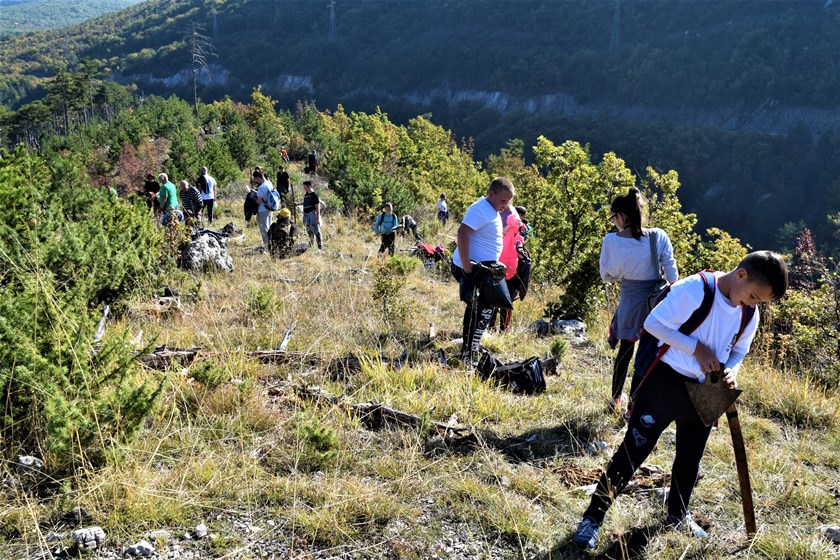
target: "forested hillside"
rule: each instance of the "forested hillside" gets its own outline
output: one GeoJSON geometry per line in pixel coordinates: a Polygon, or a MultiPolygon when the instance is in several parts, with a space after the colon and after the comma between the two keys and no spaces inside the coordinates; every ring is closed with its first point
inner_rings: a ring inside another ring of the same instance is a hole
{"type": "Polygon", "coordinates": [[[138,3],[145,0],[75,0],[71,2],[56,0],[0,0],[0,40],[25,33],[38,32],[70,26],[138,3]]]}
{"type": "Polygon", "coordinates": [[[524,139],[527,159],[538,135],[589,142],[595,155],[615,150],[637,171],[649,166],[677,169],[685,186],[684,201],[705,226],[722,226],[754,245],[792,249],[792,232],[803,222],[815,232],[819,246],[830,247],[840,209],[840,110],[835,92],[840,84],[840,7],[821,1],[621,1],[618,11],[613,0],[526,1],[474,0],[431,1],[357,0],[335,3],[335,41],[330,41],[330,11],[324,2],[293,0],[175,0],[144,3],[76,27],[32,38],[10,40],[3,44],[0,101],[15,109],[46,95],[51,78],[65,68],[72,72],[91,62],[117,81],[136,84],[139,91],[207,101],[225,98],[246,99],[257,84],[290,109],[298,99],[314,99],[322,107],[373,111],[377,105],[400,123],[424,112],[460,136],[475,138],[475,153],[483,159],[513,138],[524,139]],[[193,63],[196,44],[205,45],[204,64],[193,63]]]}

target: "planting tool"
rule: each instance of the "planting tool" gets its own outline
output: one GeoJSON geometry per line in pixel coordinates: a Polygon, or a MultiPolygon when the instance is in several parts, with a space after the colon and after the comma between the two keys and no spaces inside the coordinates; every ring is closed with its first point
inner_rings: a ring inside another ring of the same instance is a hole
{"type": "Polygon", "coordinates": [[[754,507],[745,446],[735,402],[742,391],[737,389],[731,389],[722,382],[722,372],[707,374],[705,384],[685,383],[691,400],[705,426],[711,426],[725,411],[727,418],[732,439],[747,534],[751,536],[756,535],[756,525],[754,507]]]}

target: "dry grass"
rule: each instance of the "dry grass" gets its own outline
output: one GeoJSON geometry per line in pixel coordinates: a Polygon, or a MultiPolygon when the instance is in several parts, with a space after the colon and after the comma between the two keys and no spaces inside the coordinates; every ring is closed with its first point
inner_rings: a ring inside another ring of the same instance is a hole
{"type": "MultiPolygon", "coordinates": [[[[203,520],[212,527],[211,554],[236,558],[258,557],[251,537],[232,530],[231,519],[245,519],[263,529],[259,537],[299,546],[401,558],[447,557],[441,542],[455,528],[476,542],[476,555],[510,558],[580,558],[568,541],[588,498],[575,488],[582,483],[562,472],[601,468],[607,457],[590,457],[581,451],[588,441],[603,440],[614,450],[623,438],[623,422],[604,413],[612,359],[605,341],[606,311],[590,329],[591,344],[571,347],[545,394],[530,398],[507,393],[458,368],[439,365],[433,358],[439,348],[453,353],[463,311],[454,282],[422,267],[407,276],[401,294],[411,310],[401,337],[391,330],[369,295],[378,263],[374,237],[340,216],[326,217],[323,254],[310,251],[294,259],[277,262],[258,252],[257,226],[240,223],[248,237],[230,248],[236,268],[233,274],[193,276],[181,273],[166,281],[183,293],[181,313],[156,314],[151,294],[109,328],[177,347],[199,346],[214,357],[211,369],[189,368],[147,372],[150,377],[168,376],[165,398],[133,443],[111,450],[107,467],[79,473],[46,498],[8,491],[0,512],[0,551],[4,557],[43,548],[45,534],[61,512],[80,504],[121,543],[152,529],[186,530],[203,520]],[[319,385],[350,402],[376,401],[428,419],[473,427],[474,437],[444,440],[427,427],[369,427],[341,405],[326,405],[294,397],[293,386],[319,385]],[[325,361],[352,353],[362,358],[362,370],[346,376],[304,364],[264,365],[245,357],[244,350],[276,348],[288,328],[294,331],[288,350],[322,356],[325,361]],[[414,362],[396,370],[390,363],[407,346],[414,362]],[[428,323],[433,322],[440,336],[428,342],[428,323]],[[269,395],[268,386],[286,388],[278,395],[269,395]]],[[[710,441],[692,507],[710,522],[714,538],[699,543],[660,528],[663,510],[642,494],[622,496],[607,517],[601,553],[662,558],[823,558],[835,551],[815,534],[815,527],[840,518],[840,411],[840,398],[763,364],[749,363],[742,375],[741,417],[749,454],[760,532],[753,544],[744,537],[737,478],[725,420],[710,441]]],[[[517,304],[510,333],[489,335],[484,342],[504,361],[545,354],[552,339],[538,339],[527,329],[556,289],[535,286],[526,301],[517,304]]],[[[668,468],[673,458],[673,436],[665,435],[648,462],[668,468]]],[[[429,242],[446,242],[452,228],[429,242]]],[[[409,248],[408,239],[398,239],[398,248],[409,248]]],[[[232,219],[222,214],[219,226],[232,219]]]]}

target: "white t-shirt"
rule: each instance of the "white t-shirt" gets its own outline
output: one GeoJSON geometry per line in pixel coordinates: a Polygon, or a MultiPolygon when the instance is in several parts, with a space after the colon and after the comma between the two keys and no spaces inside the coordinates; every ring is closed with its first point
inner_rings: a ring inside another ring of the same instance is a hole
{"type": "Polygon", "coordinates": [[[632,237],[620,237],[617,232],[607,234],[603,239],[600,256],[600,271],[602,279],[606,282],[612,282],[620,280],[655,280],[657,276],[651,257],[649,232],[655,232],[656,242],[656,252],[666,280],[674,283],[678,277],[678,272],[671,242],[666,233],[659,228],[643,229],[643,236],[638,240],[632,237]]]}
{"type": "MultiPolygon", "coordinates": [[[[733,348],[732,343],[740,327],[742,311],[740,306],[735,306],[720,291],[715,280],[715,298],[709,314],[696,330],[688,336],[677,331],[701,304],[703,297],[703,281],[697,273],[673,284],[667,297],[653,309],[644,323],[644,329],[663,342],[670,344],[671,348],[663,355],[662,360],[682,375],[705,382],[705,374],[693,354],[699,340],[713,351],[721,364],[737,373],[743,360],[748,352],[757,329],[759,314],[758,309],[733,348]]],[[[723,276],[724,272],[715,272],[715,278],[723,276]]],[[[712,273],[707,273],[710,282],[712,273]]]]}
{"type": "Polygon", "coordinates": [[[440,212],[447,212],[447,210],[448,210],[446,201],[442,200],[438,200],[437,207],[440,212]]]}
{"type": "Polygon", "coordinates": [[[204,177],[207,183],[207,192],[201,192],[201,196],[202,200],[215,200],[216,196],[216,181],[213,177],[208,174],[205,174],[204,177]]]}
{"type": "MultiPolygon", "coordinates": [[[[503,238],[502,233],[502,222],[498,211],[488,202],[486,198],[482,197],[468,208],[462,221],[463,224],[474,230],[469,236],[469,259],[476,262],[487,261],[497,261],[501,255],[503,238]]],[[[463,267],[457,247],[452,258],[453,262],[459,267],[463,267]]]]}

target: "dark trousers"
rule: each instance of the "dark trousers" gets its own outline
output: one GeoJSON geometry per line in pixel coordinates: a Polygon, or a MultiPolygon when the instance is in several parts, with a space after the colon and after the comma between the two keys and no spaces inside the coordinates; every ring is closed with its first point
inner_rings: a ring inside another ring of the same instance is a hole
{"type": "Polygon", "coordinates": [[[390,255],[394,255],[395,247],[394,245],[395,241],[395,232],[391,232],[389,233],[385,233],[381,235],[381,239],[382,239],[379,251],[380,254],[384,253],[387,249],[390,255]]]}
{"type": "Polygon", "coordinates": [[[215,200],[208,199],[203,201],[204,203],[204,207],[207,211],[207,215],[208,223],[211,224],[213,223],[214,215],[214,210],[215,200]]]}
{"type": "Polygon", "coordinates": [[[472,361],[478,357],[481,338],[494,316],[494,308],[481,308],[473,305],[475,284],[474,275],[465,273],[463,269],[452,263],[451,270],[453,276],[459,283],[460,299],[467,304],[464,313],[462,331],[463,342],[461,349],[461,358],[472,361]]]}
{"type": "Polygon", "coordinates": [[[615,359],[612,379],[611,394],[612,398],[617,401],[621,397],[626,380],[628,369],[633,353],[635,342],[630,340],[623,339],[619,341],[619,348],[615,359]]]}
{"type": "Polygon", "coordinates": [[[601,524],[608,509],[630,480],[635,472],[652,451],[661,434],[671,422],[676,422],[676,447],[668,505],[668,515],[682,517],[686,513],[691,495],[697,480],[700,464],[711,429],[704,425],[691,402],[685,384],[689,379],[679,374],[666,364],[660,361],[639,389],[623,442],[610,461],[605,472],[599,480],[589,506],[584,514],[601,524]]]}

